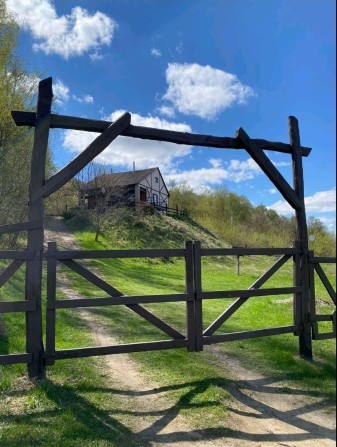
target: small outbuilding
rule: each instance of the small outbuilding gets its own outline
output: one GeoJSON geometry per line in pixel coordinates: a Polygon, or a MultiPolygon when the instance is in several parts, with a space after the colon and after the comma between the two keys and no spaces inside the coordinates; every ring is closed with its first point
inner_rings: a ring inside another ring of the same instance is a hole
{"type": "Polygon", "coordinates": [[[148,169],[99,175],[89,182],[81,186],[79,193],[79,201],[81,206],[91,209],[99,206],[104,208],[116,206],[133,206],[137,208],[153,207],[159,210],[166,211],[168,207],[169,193],[160,171],[158,167],[148,169]]]}

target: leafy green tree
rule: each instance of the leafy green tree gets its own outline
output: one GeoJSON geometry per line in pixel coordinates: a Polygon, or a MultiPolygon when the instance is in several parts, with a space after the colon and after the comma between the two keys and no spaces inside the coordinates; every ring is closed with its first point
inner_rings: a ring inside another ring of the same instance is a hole
{"type": "MultiPolygon", "coordinates": [[[[23,61],[15,55],[19,30],[17,24],[7,11],[5,1],[0,0],[0,105],[0,164],[1,168],[0,175],[0,224],[22,221],[26,218],[27,213],[28,193],[30,174],[31,151],[33,143],[33,130],[16,126],[11,116],[11,110],[29,110],[34,102],[38,76],[29,74],[25,71],[23,61]]],[[[0,238],[0,244],[15,245],[18,234],[7,235],[0,238]]]]}

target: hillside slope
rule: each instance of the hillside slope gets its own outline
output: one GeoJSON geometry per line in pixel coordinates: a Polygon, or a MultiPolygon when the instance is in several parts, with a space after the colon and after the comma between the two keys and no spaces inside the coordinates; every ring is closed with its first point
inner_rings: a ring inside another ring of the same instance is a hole
{"type": "MultiPolygon", "coordinates": [[[[222,247],[227,246],[207,230],[190,219],[177,216],[168,216],[162,213],[144,214],[138,214],[129,210],[118,209],[104,216],[100,225],[100,234],[115,248],[183,248],[186,240],[196,240],[200,241],[204,247],[213,248],[222,247]]],[[[69,228],[73,230],[92,231],[96,225],[94,212],[86,211],[79,211],[70,218],[67,222],[69,228]]]]}

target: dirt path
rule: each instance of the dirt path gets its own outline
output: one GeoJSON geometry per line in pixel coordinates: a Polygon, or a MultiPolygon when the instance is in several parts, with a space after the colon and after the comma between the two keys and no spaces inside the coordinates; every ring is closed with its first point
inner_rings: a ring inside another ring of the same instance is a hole
{"type": "MultiPolygon", "coordinates": [[[[215,361],[223,365],[226,372],[226,383],[233,399],[225,403],[229,412],[229,418],[225,420],[222,426],[201,430],[196,429],[191,422],[181,415],[177,406],[165,396],[167,389],[162,389],[158,383],[151,383],[140,373],[136,363],[127,355],[114,355],[101,358],[106,372],[106,378],[114,390],[118,389],[119,411],[118,421],[134,433],[140,446],[149,447],[157,447],[166,445],[184,447],[195,445],[205,447],[229,446],[234,447],[280,446],[289,447],[335,447],[335,410],[320,399],[310,397],[304,392],[290,388],[246,369],[238,362],[224,355],[215,345],[209,348],[215,361]]],[[[56,240],[60,246],[72,249],[78,248],[73,236],[69,233],[61,220],[47,219],[45,240],[56,240]]],[[[97,345],[111,345],[119,343],[105,328],[95,315],[88,310],[83,309],[80,314],[87,324],[97,345]]],[[[62,277],[62,290],[68,297],[77,298],[76,294],[69,286],[66,277],[62,277]]]]}

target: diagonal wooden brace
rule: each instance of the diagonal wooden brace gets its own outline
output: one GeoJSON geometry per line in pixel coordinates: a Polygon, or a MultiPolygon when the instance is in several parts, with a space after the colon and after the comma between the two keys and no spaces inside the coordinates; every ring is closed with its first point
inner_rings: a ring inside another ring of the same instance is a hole
{"type": "Polygon", "coordinates": [[[130,125],[131,119],[130,113],[124,113],[120,118],[113,123],[100,135],[80,154],[74,159],[70,163],[48,179],[46,180],[45,184],[40,192],[43,194],[43,197],[47,197],[60,188],[79,173],[83,168],[97,156],[116,138],[130,125]]]}
{"type": "MultiPolygon", "coordinates": [[[[124,295],[122,293],[90,271],[80,264],[72,260],[64,260],[60,259],[59,261],[63,264],[77,273],[97,287],[104,291],[113,297],[120,297],[124,295]]],[[[129,304],[125,306],[149,322],[168,335],[175,339],[185,339],[185,336],[167,324],[143,307],[138,304],[129,304]]]]}
{"type": "Polygon", "coordinates": [[[240,140],[245,147],[248,153],[272,182],[276,187],[289,204],[296,210],[302,210],[304,205],[293,189],[286,180],[269,159],[261,149],[253,142],[241,127],[237,132],[236,138],[240,140]]]}

